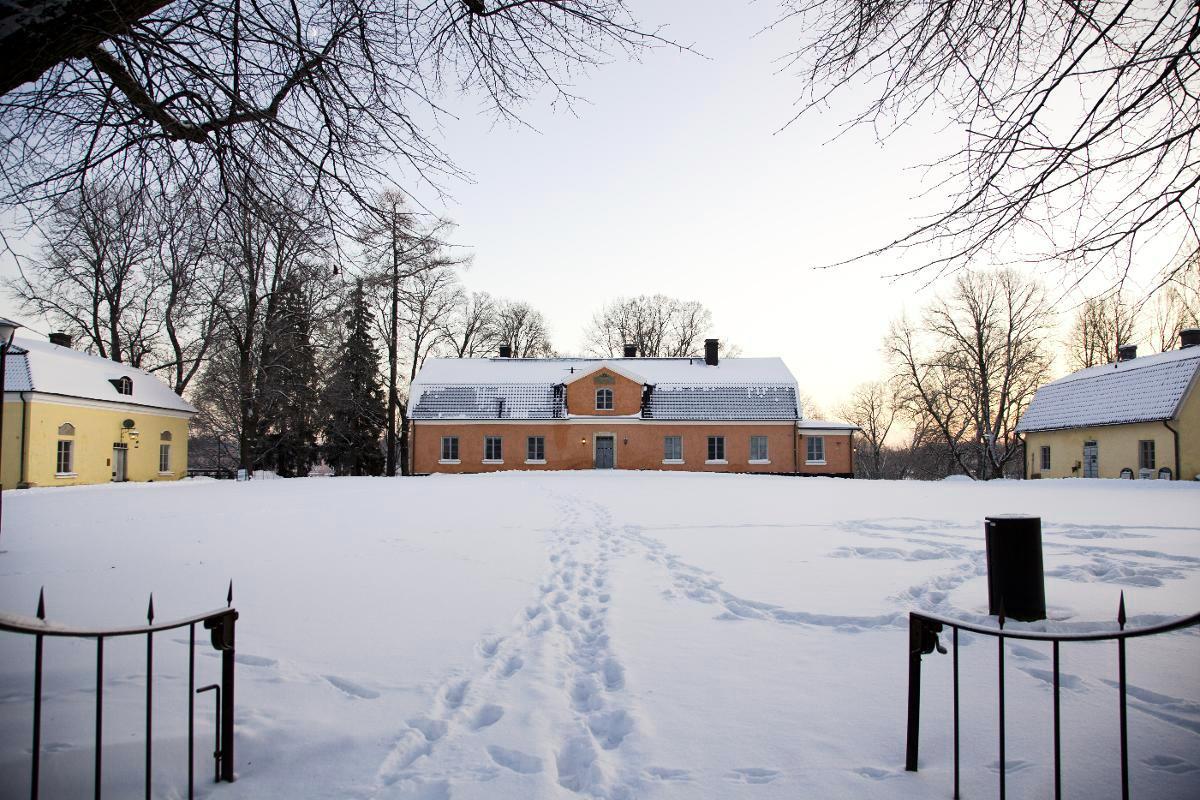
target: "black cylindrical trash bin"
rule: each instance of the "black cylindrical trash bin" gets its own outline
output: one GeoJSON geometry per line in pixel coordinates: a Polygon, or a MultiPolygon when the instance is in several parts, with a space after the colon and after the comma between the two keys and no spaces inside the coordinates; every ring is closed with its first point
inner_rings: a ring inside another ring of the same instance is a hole
{"type": "Polygon", "coordinates": [[[988,580],[989,614],[998,616],[1002,599],[1005,617],[1025,621],[1046,619],[1046,611],[1040,518],[1020,515],[1000,515],[985,517],[985,533],[988,580]]]}

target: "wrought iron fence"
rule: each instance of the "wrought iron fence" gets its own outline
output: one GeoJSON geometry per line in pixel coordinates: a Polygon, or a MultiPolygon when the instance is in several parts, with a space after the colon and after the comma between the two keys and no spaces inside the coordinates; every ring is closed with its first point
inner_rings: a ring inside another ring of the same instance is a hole
{"type": "Polygon", "coordinates": [[[1129,800],[1129,782],[1127,718],[1126,645],[1128,639],[1163,633],[1200,625],[1200,613],[1149,627],[1126,630],[1125,599],[1122,591],[1117,616],[1118,630],[1105,632],[1055,633],[1004,629],[1005,619],[1003,605],[999,608],[998,627],[992,628],[936,615],[911,612],[909,616],[909,668],[906,771],[918,771],[918,757],[922,656],[935,652],[947,653],[938,636],[946,627],[952,631],[952,675],[954,799],[960,798],[959,717],[959,632],[964,631],[996,638],[998,642],[998,703],[999,793],[1001,800],[1006,797],[1005,726],[1005,639],[1051,642],[1052,648],[1054,798],[1061,800],[1062,792],[1060,705],[1060,643],[1116,641],[1118,657],[1119,729],[1122,799],[1129,800]]]}
{"type": "Polygon", "coordinates": [[[154,634],[187,627],[189,634],[187,752],[188,756],[188,798],[194,797],[194,763],[195,695],[201,692],[217,689],[217,708],[214,757],[216,780],[230,782],[234,781],[234,690],[235,624],[239,614],[232,606],[232,581],[228,588],[227,607],[165,623],[154,624],[153,594],[149,601],[146,625],[122,628],[92,629],[73,627],[46,621],[44,590],[39,595],[36,619],[0,612],[0,631],[34,636],[34,675],[31,762],[31,799],[38,800],[40,782],[43,663],[43,644],[46,637],[94,639],[96,643],[94,797],[100,800],[102,788],[103,748],[104,646],[108,639],[136,636],[146,636],[145,785],[145,798],[150,800],[153,742],[154,634]],[[222,654],[221,684],[195,689],[196,625],[209,629],[211,646],[222,654]]]}

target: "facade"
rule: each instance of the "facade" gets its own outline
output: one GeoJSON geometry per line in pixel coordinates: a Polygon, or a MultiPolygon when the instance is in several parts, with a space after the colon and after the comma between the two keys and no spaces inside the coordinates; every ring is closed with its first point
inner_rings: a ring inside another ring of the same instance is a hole
{"type": "Polygon", "coordinates": [[[187,476],[188,422],[197,410],[156,378],[140,370],[71,349],[68,337],[54,334],[55,343],[18,336],[7,354],[4,384],[2,457],[0,475],[3,487],[58,486],[114,482],[175,480],[187,476]]]}
{"type": "Polygon", "coordinates": [[[1184,331],[1180,349],[1138,358],[1135,348],[1123,348],[1123,358],[1115,363],[1085,369],[1040,388],[1017,427],[1026,442],[1026,475],[1035,478],[1083,477],[1106,478],[1133,477],[1145,478],[1200,479],[1200,345],[1200,330],[1184,331]]]}
{"type": "Polygon", "coordinates": [[[639,469],[851,476],[853,472],[850,425],[802,420],[798,405],[795,379],[778,358],[718,360],[712,341],[707,358],[428,359],[414,382],[410,399],[409,449],[412,473],[472,473],[506,470],[639,469]]]}

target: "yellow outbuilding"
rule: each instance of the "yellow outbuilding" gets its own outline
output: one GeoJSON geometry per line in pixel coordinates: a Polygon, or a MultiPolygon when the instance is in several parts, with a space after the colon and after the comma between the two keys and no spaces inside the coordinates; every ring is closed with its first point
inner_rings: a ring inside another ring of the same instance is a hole
{"type": "Polygon", "coordinates": [[[1017,427],[1026,443],[1026,474],[1030,477],[1200,479],[1200,355],[1200,329],[1183,330],[1180,349],[1137,358],[1136,347],[1122,347],[1118,361],[1082,370],[1040,388],[1017,427]]]}
{"type": "Polygon", "coordinates": [[[3,431],[0,447],[0,484],[4,487],[58,486],[129,481],[174,481],[187,475],[188,423],[197,410],[155,377],[138,369],[71,349],[69,337],[53,333],[50,342],[18,335],[7,350],[3,397],[3,431]]]}

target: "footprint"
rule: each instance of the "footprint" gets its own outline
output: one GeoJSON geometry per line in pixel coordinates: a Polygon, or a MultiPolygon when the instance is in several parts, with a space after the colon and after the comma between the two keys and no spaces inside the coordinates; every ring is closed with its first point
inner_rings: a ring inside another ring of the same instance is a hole
{"type": "Polygon", "coordinates": [[[324,679],[337,689],[352,697],[363,699],[376,699],[380,696],[379,692],[373,690],[349,680],[333,675],[323,675],[324,679]]]}
{"type": "Polygon", "coordinates": [[[235,662],[242,665],[258,667],[274,667],[278,663],[276,659],[241,653],[235,653],[235,662]]]}
{"type": "Polygon", "coordinates": [[[386,784],[394,783],[404,776],[403,772],[414,762],[421,757],[427,755],[431,752],[431,744],[419,730],[409,729],[403,733],[396,743],[381,767],[380,774],[386,784]]]}
{"type": "Polygon", "coordinates": [[[419,731],[425,738],[429,742],[435,742],[442,738],[446,733],[448,729],[448,725],[446,721],[440,720],[435,720],[423,717],[419,717],[406,721],[409,726],[419,731]]]}
{"type": "Polygon", "coordinates": [[[617,748],[628,734],[632,732],[634,728],[633,718],[625,710],[618,710],[610,712],[594,714],[588,718],[588,727],[603,749],[610,750],[617,748]]]}
{"type": "Polygon", "coordinates": [[[470,684],[468,680],[464,680],[459,682],[451,684],[445,689],[445,702],[447,707],[452,710],[459,708],[462,704],[470,684]]]}
{"type": "Polygon", "coordinates": [[[610,691],[618,690],[624,686],[624,668],[615,658],[609,658],[605,660],[603,667],[603,672],[605,688],[610,691]]]}
{"type": "Polygon", "coordinates": [[[527,620],[532,620],[542,613],[543,607],[539,605],[534,606],[530,606],[525,609],[525,615],[527,620]]]}
{"type": "Polygon", "coordinates": [[[772,782],[778,778],[781,773],[776,770],[764,768],[751,767],[749,768],[736,768],[726,775],[727,779],[738,783],[755,784],[764,784],[772,782]]]}
{"type": "Polygon", "coordinates": [[[897,777],[901,774],[890,770],[867,766],[855,770],[859,775],[874,780],[885,780],[889,778],[897,777]]]}
{"type": "Polygon", "coordinates": [[[504,715],[504,711],[503,707],[492,704],[486,704],[479,709],[472,725],[473,729],[478,730],[492,725],[499,721],[504,715]]]}
{"type": "Polygon", "coordinates": [[[543,761],[538,757],[490,744],[487,749],[492,760],[499,765],[520,774],[535,774],[543,771],[543,761]]]}
{"type": "Polygon", "coordinates": [[[667,782],[685,782],[691,780],[691,774],[687,770],[670,768],[657,766],[651,766],[645,769],[645,775],[649,778],[656,780],[667,782]]]}
{"type": "Polygon", "coordinates": [[[502,668],[500,673],[501,677],[506,678],[510,677],[522,668],[524,664],[523,659],[518,655],[514,655],[509,657],[502,668]]]}
{"type": "Polygon", "coordinates": [[[1142,760],[1142,763],[1152,770],[1169,772],[1175,774],[1185,774],[1197,771],[1200,767],[1173,756],[1165,755],[1157,755],[1142,760]]]}
{"type": "Polygon", "coordinates": [[[600,699],[598,695],[598,688],[594,679],[589,676],[583,676],[576,679],[571,691],[571,702],[576,711],[586,712],[598,710],[600,703],[600,699]]]}
{"type": "MultiPolygon", "coordinates": [[[[1006,773],[1011,774],[1023,771],[1034,766],[1032,763],[1022,760],[1017,759],[1015,760],[1005,760],[1005,769],[1006,773]]],[[[999,774],[1000,768],[1000,763],[998,760],[992,762],[987,765],[987,769],[994,773],[999,774]]]]}
{"type": "Polygon", "coordinates": [[[481,656],[487,659],[494,657],[503,641],[503,637],[490,637],[482,640],[478,643],[477,648],[481,656]]]}
{"type": "Polygon", "coordinates": [[[590,739],[586,737],[576,737],[566,742],[563,748],[556,756],[556,765],[559,784],[568,790],[579,793],[590,792],[591,788],[598,787],[603,777],[596,765],[597,753],[590,739]]]}

